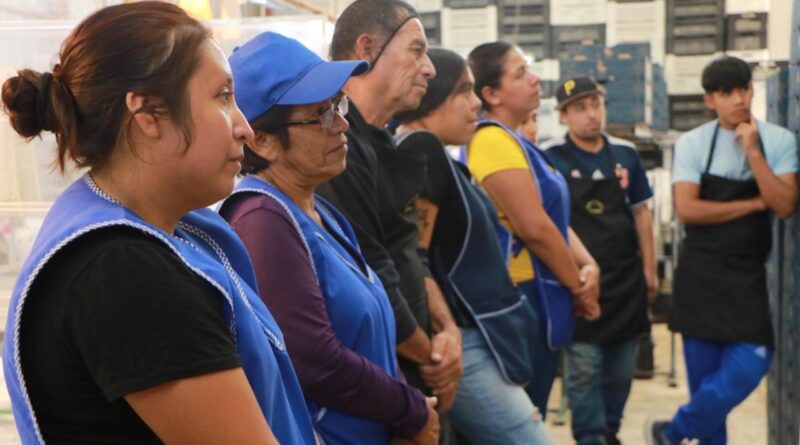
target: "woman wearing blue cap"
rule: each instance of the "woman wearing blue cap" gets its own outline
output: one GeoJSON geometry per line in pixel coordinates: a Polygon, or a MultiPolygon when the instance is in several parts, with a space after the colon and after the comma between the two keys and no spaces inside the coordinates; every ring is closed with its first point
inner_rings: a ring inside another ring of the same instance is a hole
{"type": "Polygon", "coordinates": [[[59,167],[69,162],[90,170],[56,199],[44,222],[12,294],[3,348],[4,374],[22,443],[189,444],[315,444],[312,425],[279,328],[258,296],[253,271],[244,246],[223,219],[205,207],[229,195],[241,166],[243,144],[253,133],[234,101],[230,69],[221,49],[212,41],[209,28],[167,2],[143,2],[103,8],[80,23],[61,46],[60,58],[50,74],[23,69],[2,84],[3,105],[17,134],[30,139],[46,131],[55,133],[59,167]]]}
{"type": "Polygon", "coordinates": [[[369,64],[359,61],[326,62],[297,41],[269,31],[238,47],[229,58],[237,88],[236,97],[256,136],[246,145],[243,171],[246,175],[220,209],[220,214],[230,222],[244,242],[253,260],[262,297],[279,322],[318,431],[327,444],[387,444],[393,437],[430,445],[438,441],[438,418],[433,408],[436,399],[426,399],[422,393],[401,381],[397,371],[394,316],[381,282],[365,262],[349,223],[334,207],[314,194],[316,187],[344,171],[347,148],[345,137],[347,98],[339,92],[350,77],[366,72],[369,64]]]}

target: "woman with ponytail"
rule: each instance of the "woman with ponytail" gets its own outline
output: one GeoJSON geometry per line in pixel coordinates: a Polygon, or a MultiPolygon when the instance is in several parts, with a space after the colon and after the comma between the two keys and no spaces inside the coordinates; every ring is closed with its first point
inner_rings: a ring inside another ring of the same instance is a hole
{"type": "Polygon", "coordinates": [[[599,317],[599,267],[569,226],[570,200],[565,180],[547,160],[539,148],[516,131],[525,118],[538,107],[540,96],[539,79],[530,69],[522,51],[513,44],[500,41],[480,45],[471,51],[468,60],[475,76],[475,91],[482,103],[484,116],[467,148],[467,162],[472,173],[494,202],[502,225],[498,231],[511,278],[527,296],[540,321],[533,361],[534,377],[526,388],[531,399],[544,417],[547,411],[547,402],[557,368],[558,349],[571,344],[575,314],[591,320],[599,317]]]}

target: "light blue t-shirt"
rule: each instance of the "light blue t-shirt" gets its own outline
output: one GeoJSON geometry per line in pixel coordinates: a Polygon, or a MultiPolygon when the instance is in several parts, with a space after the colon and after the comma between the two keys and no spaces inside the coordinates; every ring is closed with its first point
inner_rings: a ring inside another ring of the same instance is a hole
{"type": "MultiPolygon", "coordinates": [[[[682,135],[676,143],[673,162],[672,183],[687,182],[699,184],[701,176],[705,171],[710,149],[712,136],[718,120],[713,120],[682,135]]],[[[797,172],[798,166],[797,141],[793,133],[782,127],[763,121],[757,121],[761,139],[763,143],[766,160],[775,176],[797,172]]],[[[719,128],[714,156],[709,173],[730,179],[739,180],[751,179],[753,175],[743,149],[742,142],[734,140],[735,131],[719,128]]]]}

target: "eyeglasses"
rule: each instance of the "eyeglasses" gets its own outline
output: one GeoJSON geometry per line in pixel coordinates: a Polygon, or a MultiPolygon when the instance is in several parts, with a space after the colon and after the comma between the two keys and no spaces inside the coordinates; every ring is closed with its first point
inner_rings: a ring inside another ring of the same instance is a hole
{"type": "Polygon", "coordinates": [[[324,130],[330,130],[333,128],[336,114],[342,117],[346,116],[349,109],[349,101],[346,95],[342,94],[333,98],[332,101],[331,106],[318,114],[319,118],[289,121],[282,123],[281,126],[311,125],[318,124],[324,130]]]}

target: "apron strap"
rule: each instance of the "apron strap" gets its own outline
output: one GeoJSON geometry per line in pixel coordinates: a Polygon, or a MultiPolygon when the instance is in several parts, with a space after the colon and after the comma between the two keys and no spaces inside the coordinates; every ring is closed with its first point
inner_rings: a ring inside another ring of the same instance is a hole
{"type": "Polygon", "coordinates": [[[719,124],[717,123],[714,130],[711,141],[709,153],[704,173],[709,173],[710,169],[712,163],[716,145],[716,141],[719,129],[719,124]]]}

